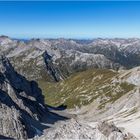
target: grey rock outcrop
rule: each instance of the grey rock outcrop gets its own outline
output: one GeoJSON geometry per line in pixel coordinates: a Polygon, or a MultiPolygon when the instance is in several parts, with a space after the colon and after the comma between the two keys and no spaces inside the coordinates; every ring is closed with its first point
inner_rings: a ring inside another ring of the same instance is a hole
{"type": "Polygon", "coordinates": [[[113,124],[115,123],[108,123],[104,121],[105,122],[101,122],[99,123],[97,128],[99,128],[97,129],[101,131],[100,132],[104,134],[104,135],[108,137],[110,134],[111,133],[115,131],[118,132],[122,133],[122,131],[113,124]]]}
{"type": "Polygon", "coordinates": [[[53,60],[51,54],[50,56],[46,50],[43,54],[44,62],[45,62],[48,74],[57,82],[58,82],[63,79],[63,76],[59,70],[58,67],[57,67],[53,64],[53,60]]]}
{"type": "Polygon", "coordinates": [[[94,128],[94,126],[92,127],[87,124],[86,124],[80,120],[80,122],[74,119],[72,119],[65,122],[58,122],[60,123],[56,125],[56,128],[46,130],[44,133],[44,135],[39,138],[35,138],[41,140],[47,139],[48,140],[55,140],[53,139],[59,140],[66,139],[64,140],[74,139],[79,140],[81,139],[92,140],[90,139],[95,140],[138,140],[135,136],[126,132],[122,131],[113,124],[105,123],[104,122],[97,124],[94,128]]]}
{"type": "Polygon", "coordinates": [[[47,126],[42,126],[41,121],[43,120],[43,116],[47,118],[48,110],[44,104],[44,99],[40,89],[35,81],[31,81],[25,80],[27,79],[16,72],[7,58],[2,56],[0,60],[0,135],[4,137],[12,138],[17,139],[25,139],[34,137],[36,135],[40,135],[45,127],[47,126]]]}

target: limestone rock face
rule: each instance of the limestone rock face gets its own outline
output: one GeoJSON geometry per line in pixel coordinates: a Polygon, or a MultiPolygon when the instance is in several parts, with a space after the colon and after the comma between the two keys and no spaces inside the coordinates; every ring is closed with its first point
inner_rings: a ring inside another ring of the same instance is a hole
{"type": "Polygon", "coordinates": [[[110,134],[110,133],[115,132],[113,131],[120,132],[121,134],[121,130],[120,130],[112,123],[108,124],[110,123],[105,122],[101,122],[98,124],[98,128],[100,131],[102,133],[106,136],[108,137],[110,134]]]}
{"type": "Polygon", "coordinates": [[[44,126],[40,123],[45,114],[47,116],[48,111],[45,105],[44,104],[44,99],[40,89],[35,81],[31,81],[25,80],[27,79],[16,72],[7,58],[2,56],[0,60],[0,134],[3,138],[5,135],[5,137],[17,139],[24,139],[31,138],[38,134],[38,135],[42,133],[40,132],[44,130],[44,126]]]}
{"type": "Polygon", "coordinates": [[[48,73],[54,80],[54,81],[58,82],[64,78],[62,78],[63,76],[60,72],[58,68],[53,64],[53,60],[51,54],[50,56],[46,50],[43,54],[44,61],[46,65],[46,68],[48,73]]]}
{"type": "Polygon", "coordinates": [[[102,122],[98,124],[94,127],[92,127],[80,121],[80,122],[74,119],[71,119],[71,120],[64,122],[59,122],[58,126],[55,126],[57,127],[53,129],[49,129],[45,131],[43,136],[38,139],[41,140],[45,140],[43,139],[51,140],[55,139],[59,140],[63,139],[67,140],[72,139],[81,140],[79,139],[94,140],[138,140],[132,134],[124,132],[125,131],[121,130],[118,128],[112,123],[110,124],[106,122],[102,122]]]}

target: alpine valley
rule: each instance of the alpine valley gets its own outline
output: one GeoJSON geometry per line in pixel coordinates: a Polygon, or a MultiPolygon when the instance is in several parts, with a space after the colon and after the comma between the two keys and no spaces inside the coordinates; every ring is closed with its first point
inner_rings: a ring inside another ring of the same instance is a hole
{"type": "Polygon", "coordinates": [[[46,140],[52,140],[56,139],[61,140],[73,139],[104,140],[140,140],[140,38],[130,38],[126,39],[120,38],[115,38],[111,39],[107,38],[98,38],[89,40],[67,39],[62,38],[56,39],[35,39],[27,40],[13,39],[7,36],[0,36],[0,139],[23,139],[46,140]]]}

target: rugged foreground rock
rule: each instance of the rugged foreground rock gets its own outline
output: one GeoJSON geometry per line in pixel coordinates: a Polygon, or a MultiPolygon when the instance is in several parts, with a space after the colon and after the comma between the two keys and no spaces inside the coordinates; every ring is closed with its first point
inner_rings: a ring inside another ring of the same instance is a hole
{"type": "Polygon", "coordinates": [[[77,140],[82,139],[91,140],[138,140],[134,135],[124,131],[122,128],[117,128],[113,123],[101,122],[96,125],[93,127],[92,127],[88,125],[83,123],[84,122],[79,122],[74,119],[71,119],[71,120],[64,122],[59,122],[59,124],[57,124],[56,128],[52,129],[49,129],[45,131],[43,136],[39,138],[36,137],[36,139],[43,140],[55,140],[53,139],[60,140],[64,139],[67,140],[72,139],[77,140]]]}
{"type": "Polygon", "coordinates": [[[18,74],[14,69],[7,58],[3,57],[1,57],[0,64],[0,134],[0,138],[5,137],[17,139],[24,139],[31,138],[38,134],[38,135],[42,134],[43,129],[47,127],[41,124],[41,121],[43,121],[43,117],[47,117],[48,111],[44,103],[44,98],[42,94],[40,89],[35,81],[27,81],[26,78],[18,74]]]}

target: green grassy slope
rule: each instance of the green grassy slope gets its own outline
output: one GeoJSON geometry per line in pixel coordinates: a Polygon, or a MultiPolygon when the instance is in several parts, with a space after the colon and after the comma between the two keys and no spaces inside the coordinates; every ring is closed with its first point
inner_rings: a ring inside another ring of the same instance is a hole
{"type": "Polygon", "coordinates": [[[112,82],[113,77],[117,77],[118,73],[114,71],[110,70],[102,69],[92,69],[85,71],[76,73],[71,76],[67,79],[58,83],[47,83],[46,81],[42,80],[38,81],[39,84],[45,96],[45,100],[47,104],[55,106],[60,106],[58,105],[64,104],[68,106],[68,108],[72,108],[76,106],[82,107],[80,106],[85,105],[86,105],[98,99],[100,103],[101,104],[97,107],[100,109],[104,107],[106,103],[112,103],[125,94],[130,91],[134,88],[134,85],[126,83],[127,82],[120,83],[116,82],[112,82]]]}

